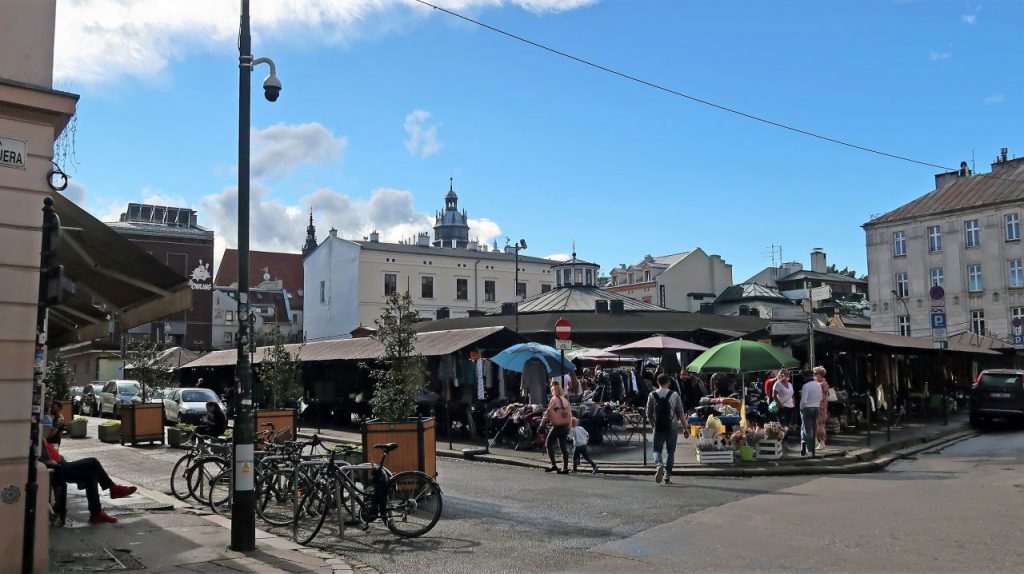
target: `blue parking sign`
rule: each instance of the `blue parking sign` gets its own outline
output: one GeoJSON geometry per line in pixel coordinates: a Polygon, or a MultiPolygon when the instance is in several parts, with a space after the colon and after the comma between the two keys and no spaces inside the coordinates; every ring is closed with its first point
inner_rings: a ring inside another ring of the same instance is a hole
{"type": "Polygon", "coordinates": [[[945,313],[934,313],[934,311],[931,315],[931,327],[934,329],[943,329],[947,326],[945,313]]]}
{"type": "Polygon", "coordinates": [[[1024,347],[1024,335],[1015,334],[1013,337],[1013,345],[1019,348],[1024,347]]]}

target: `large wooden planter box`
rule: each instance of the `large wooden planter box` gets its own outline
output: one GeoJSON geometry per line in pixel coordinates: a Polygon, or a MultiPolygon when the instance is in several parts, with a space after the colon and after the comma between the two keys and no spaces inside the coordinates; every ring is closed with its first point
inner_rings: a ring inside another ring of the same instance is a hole
{"type": "Polygon", "coordinates": [[[61,413],[64,419],[65,423],[65,432],[69,431],[70,425],[74,418],[72,407],[72,403],[71,399],[66,401],[61,401],[62,405],[61,413]]]}
{"type": "Polygon", "coordinates": [[[98,436],[102,443],[118,443],[120,440],[121,434],[121,424],[119,423],[115,425],[100,425],[98,428],[98,436]]]}
{"type": "Polygon", "coordinates": [[[256,426],[255,431],[258,432],[270,429],[262,425],[269,422],[273,424],[275,433],[284,429],[288,429],[287,433],[281,435],[280,440],[290,440],[294,438],[298,430],[298,415],[296,409],[262,409],[256,411],[255,418],[256,426]]]}
{"type": "Polygon", "coordinates": [[[375,449],[373,445],[387,443],[397,443],[400,447],[388,455],[386,467],[396,473],[404,471],[421,471],[432,477],[437,477],[436,462],[436,435],[435,420],[431,418],[421,418],[395,423],[390,423],[372,420],[364,424],[362,430],[362,446],[367,460],[376,463],[380,461],[382,453],[379,449],[375,449]]]}
{"type": "Polygon", "coordinates": [[[165,439],[163,419],[164,412],[162,403],[139,403],[123,406],[120,411],[121,417],[121,430],[120,441],[122,445],[129,443],[134,446],[141,442],[158,442],[164,445],[165,439]]]}

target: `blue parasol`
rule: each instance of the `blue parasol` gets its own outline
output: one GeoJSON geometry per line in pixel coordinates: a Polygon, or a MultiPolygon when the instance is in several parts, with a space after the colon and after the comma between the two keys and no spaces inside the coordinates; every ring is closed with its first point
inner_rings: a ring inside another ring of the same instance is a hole
{"type": "MultiPolygon", "coordinates": [[[[538,343],[532,342],[530,343],[522,343],[511,346],[493,357],[492,361],[505,369],[522,373],[526,362],[531,359],[536,359],[542,362],[549,373],[559,372],[561,361],[560,352],[549,346],[538,343]]],[[[564,366],[566,372],[574,372],[576,367],[570,360],[565,359],[564,366]]]]}

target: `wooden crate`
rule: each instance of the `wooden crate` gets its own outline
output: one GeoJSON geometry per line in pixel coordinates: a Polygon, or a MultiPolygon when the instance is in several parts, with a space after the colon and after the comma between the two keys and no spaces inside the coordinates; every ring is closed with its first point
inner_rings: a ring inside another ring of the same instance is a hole
{"type": "Polygon", "coordinates": [[[397,443],[400,447],[389,454],[385,466],[393,472],[411,471],[421,471],[432,477],[437,477],[436,462],[436,446],[435,421],[432,417],[396,423],[389,423],[372,420],[363,425],[362,440],[363,451],[367,460],[376,463],[380,461],[382,452],[374,448],[375,444],[397,443]]]}
{"type": "Polygon", "coordinates": [[[697,450],[697,460],[699,464],[711,465],[712,464],[734,464],[734,454],[732,450],[716,451],[703,451],[697,450]]]}
{"type": "Polygon", "coordinates": [[[763,439],[758,444],[756,451],[756,458],[760,460],[777,460],[781,458],[783,453],[783,445],[781,440],[763,439]]]}

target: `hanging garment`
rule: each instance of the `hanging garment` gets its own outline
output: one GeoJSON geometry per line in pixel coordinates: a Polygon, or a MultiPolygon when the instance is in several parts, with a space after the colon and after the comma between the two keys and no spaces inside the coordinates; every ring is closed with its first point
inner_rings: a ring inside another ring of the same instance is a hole
{"type": "Polygon", "coordinates": [[[483,359],[475,361],[475,367],[477,387],[477,399],[482,401],[485,397],[484,378],[483,359]]]}

